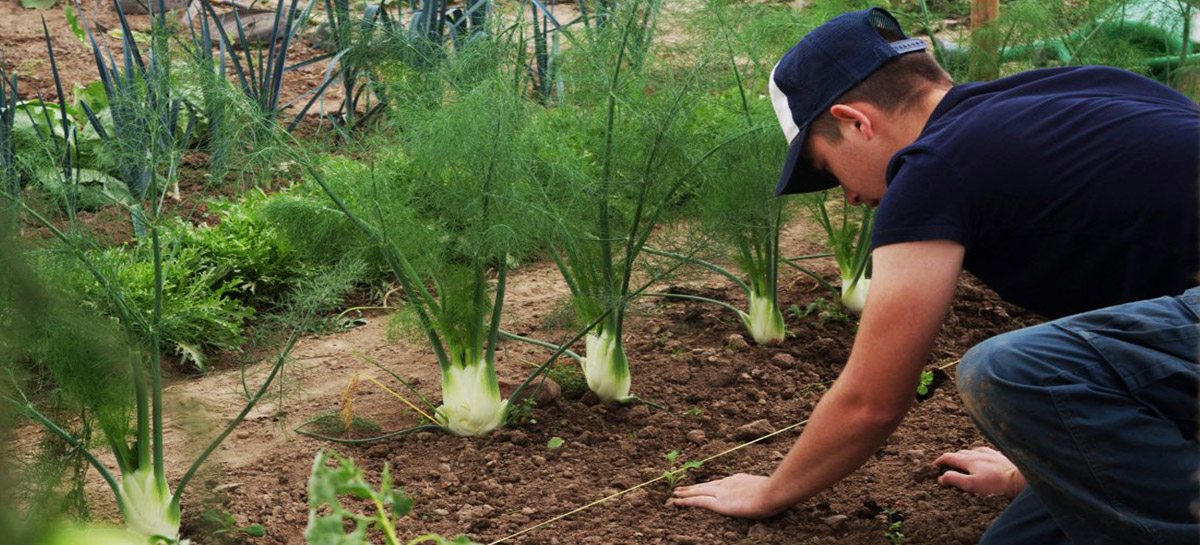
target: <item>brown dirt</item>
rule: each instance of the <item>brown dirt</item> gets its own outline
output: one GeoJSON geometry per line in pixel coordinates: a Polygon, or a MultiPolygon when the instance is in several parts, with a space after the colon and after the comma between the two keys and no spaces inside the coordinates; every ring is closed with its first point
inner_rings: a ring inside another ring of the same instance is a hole
{"type": "MultiPolygon", "coordinates": [[[[414,512],[399,524],[403,535],[464,533],[487,543],[661,474],[669,465],[662,455],[678,448],[685,460],[702,458],[743,442],[736,428],[764,418],[776,430],[805,419],[850,352],[855,324],[812,316],[786,319],[794,336],[779,346],[737,348],[729,336],[744,333],[734,317],[717,307],[646,300],[636,306],[627,324],[634,393],[667,406],[664,412],[645,406],[612,407],[570,394],[532,410],[533,423],[476,439],[426,432],[363,446],[335,445],[296,434],[290,429],[311,417],[339,410],[344,387],[355,374],[370,375],[397,392],[402,386],[361,359],[369,357],[418,386],[430,399],[438,399],[439,377],[434,357],[421,343],[387,341],[388,315],[366,316],[367,324],[341,334],[305,339],[297,347],[284,378],[284,397],[261,404],[217,452],[184,500],[184,533],[200,543],[213,543],[198,518],[205,508],[220,507],[247,524],[264,524],[269,535],[262,538],[237,537],[245,543],[301,544],[306,518],[306,481],[316,452],[331,448],[356,459],[375,480],[385,463],[416,501],[414,512]],[[566,440],[560,449],[546,447],[551,436],[566,440]]],[[[775,544],[818,543],[885,544],[883,508],[901,512],[906,544],[974,543],[1007,502],[997,498],[980,498],[937,485],[929,463],[941,453],[984,443],[964,412],[950,380],[914,408],[902,426],[862,470],[810,501],[765,521],[735,520],[708,512],[667,507],[668,489],[661,482],[515,539],[511,543],[736,543],[775,544]]],[[[186,437],[214,435],[216,424],[232,418],[243,399],[238,371],[226,371],[169,386],[167,446],[170,478],[177,479],[201,444],[186,437]]],[[[966,277],[930,361],[931,366],[954,360],[977,341],[1037,319],[1008,305],[966,277]]],[[[505,328],[548,340],[566,332],[544,326],[561,307],[566,289],[553,266],[541,262],[513,273],[505,328]]],[[[710,462],[687,478],[689,483],[739,472],[766,474],[772,470],[799,434],[794,430],[710,462]]],[[[364,378],[354,398],[356,413],[390,431],[416,424],[415,414],[364,378]]],[[[547,355],[542,349],[508,341],[497,354],[501,380],[517,381],[547,355]]],[[[785,270],[782,305],[804,307],[823,294],[814,281],[785,270]]],[[[740,303],[740,293],[715,277],[690,281],[686,288],[740,303]]],[[[811,226],[799,221],[786,233],[791,256],[814,251],[811,226]]],[[[114,514],[99,481],[93,483],[98,513],[114,514]]],[[[258,384],[266,365],[250,368],[249,384],[258,384]]],[[[832,265],[820,266],[831,277],[832,265]]]]}
{"type": "MultiPolygon", "coordinates": [[[[19,74],[21,96],[25,99],[34,99],[39,91],[46,100],[57,99],[46,47],[41,21],[44,16],[53,44],[56,63],[64,88],[68,93],[73,83],[86,84],[98,80],[99,76],[90,45],[82,44],[71,32],[62,7],[64,0],[54,7],[44,11],[23,9],[18,0],[0,0],[0,48],[4,53],[5,69],[19,74]]],[[[105,34],[106,30],[119,28],[119,20],[110,0],[80,0],[87,20],[94,25],[93,30],[102,47],[111,47],[114,57],[121,62],[121,41],[105,34]]],[[[317,87],[323,80],[326,63],[316,63],[289,73],[284,80],[282,98],[285,102],[317,87]]],[[[289,64],[315,57],[323,53],[305,39],[292,43],[288,59],[289,64]]],[[[128,15],[130,23],[135,30],[149,28],[149,15],[128,15]]],[[[336,105],[342,96],[336,86],[330,86],[325,103],[336,105]]],[[[185,29],[180,39],[190,40],[185,29]]],[[[274,5],[269,2],[259,2],[259,5],[274,5]]],[[[176,17],[176,11],[168,16],[176,17]]]]}

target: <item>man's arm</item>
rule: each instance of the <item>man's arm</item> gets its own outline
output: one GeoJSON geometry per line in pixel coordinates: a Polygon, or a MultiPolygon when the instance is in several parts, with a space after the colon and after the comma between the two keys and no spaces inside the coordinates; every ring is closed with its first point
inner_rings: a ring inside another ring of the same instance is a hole
{"type": "Polygon", "coordinates": [[[675,505],[704,507],[728,515],[753,518],[770,516],[807,499],[844,478],[865,463],[894,430],[912,405],[921,369],[948,310],[961,268],[965,248],[952,241],[926,241],[883,246],[874,251],[874,272],[867,301],[849,361],[832,388],[819,401],[804,432],[770,478],[740,474],[714,481],[675,489],[675,505]]]}

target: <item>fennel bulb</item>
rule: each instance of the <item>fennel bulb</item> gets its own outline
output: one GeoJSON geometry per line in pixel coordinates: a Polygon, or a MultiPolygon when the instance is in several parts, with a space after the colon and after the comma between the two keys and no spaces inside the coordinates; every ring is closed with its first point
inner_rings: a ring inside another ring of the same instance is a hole
{"type": "Polygon", "coordinates": [[[475,436],[485,434],[502,425],[507,414],[508,401],[501,398],[494,369],[481,358],[478,362],[472,365],[462,365],[455,363],[445,367],[442,372],[443,404],[436,409],[435,416],[439,425],[456,435],[463,436],[475,436]]]}
{"type": "Polygon", "coordinates": [[[619,339],[606,330],[597,335],[588,332],[586,339],[586,350],[583,367],[586,380],[589,387],[601,400],[623,402],[630,400],[631,378],[627,359],[619,339]]]}
{"type": "Polygon", "coordinates": [[[122,475],[119,494],[119,502],[126,524],[127,530],[148,538],[164,538],[173,542],[179,539],[180,515],[178,506],[172,504],[172,496],[164,477],[157,476],[151,467],[132,471],[122,475]]]}
{"type": "Polygon", "coordinates": [[[752,291],[749,298],[749,313],[739,312],[741,318],[751,335],[758,344],[765,344],[783,340],[786,333],[783,316],[776,301],[769,295],[761,295],[752,291]]]}
{"type": "Polygon", "coordinates": [[[123,529],[97,525],[81,525],[79,526],[69,526],[51,531],[46,539],[36,542],[40,545],[146,545],[152,542],[145,536],[123,529]]]}
{"type": "Polygon", "coordinates": [[[861,315],[866,302],[870,281],[865,275],[857,279],[843,279],[841,290],[841,301],[844,307],[854,314],[861,315]]]}

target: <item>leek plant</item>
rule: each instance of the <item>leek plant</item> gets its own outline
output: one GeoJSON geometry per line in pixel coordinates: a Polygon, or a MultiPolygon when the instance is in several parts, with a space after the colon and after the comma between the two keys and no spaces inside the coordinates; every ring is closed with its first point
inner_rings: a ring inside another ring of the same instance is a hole
{"type": "MultiPolygon", "coordinates": [[[[19,101],[17,73],[12,74],[10,79],[8,73],[4,70],[4,56],[0,53],[0,188],[15,196],[20,195],[21,191],[20,179],[17,170],[15,151],[15,124],[17,108],[19,101]]],[[[8,215],[10,222],[9,227],[14,233],[17,229],[19,216],[15,201],[8,215]]]]}
{"type": "Polygon", "coordinates": [[[220,24],[211,19],[209,10],[202,9],[197,12],[198,20],[192,18],[192,10],[186,12],[191,42],[185,46],[199,82],[201,97],[200,108],[207,123],[203,144],[209,153],[209,167],[212,174],[211,181],[218,183],[223,180],[235,143],[234,121],[236,113],[231,104],[231,89],[227,78],[228,56],[227,41],[218,39],[214,40],[212,33],[213,24],[220,24]],[[218,51],[217,57],[213,55],[214,45],[218,51]]]}
{"type": "MultiPolygon", "coordinates": [[[[315,89],[287,103],[281,101],[283,79],[286,74],[298,68],[331,58],[334,54],[326,54],[290,65],[286,61],[292,44],[303,28],[316,0],[310,0],[301,8],[298,0],[282,0],[277,3],[272,28],[265,47],[247,38],[246,31],[239,15],[235,11],[236,41],[230,38],[223,25],[215,25],[224,49],[241,50],[241,56],[234,54],[229,57],[242,92],[258,107],[259,120],[266,126],[273,126],[283,109],[300,100],[307,98],[307,102],[288,127],[293,129],[317,100],[321,98],[330,82],[329,78],[315,89]]],[[[221,21],[219,17],[209,2],[199,2],[210,20],[221,21]]]]}
{"type": "MultiPolygon", "coordinates": [[[[123,65],[118,65],[109,50],[107,60],[80,10],[79,17],[83,20],[111,114],[111,125],[102,122],[86,99],[81,104],[90,122],[116,161],[121,180],[128,191],[129,199],[124,204],[129,207],[135,234],[145,236],[150,223],[157,216],[170,185],[159,182],[164,177],[174,181],[181,154],[195,127],[196,115],[188,115],[186,127],[180,127],[180,112],[186,106],[190,112],[193,106],[184,102],[172,89],[169,54],[168,25],[162,0],[152,1],[150,39],[148,55],[143,55],[119,3],[114,1],[122,31],[123,65]],[[143,202],[149,197],[151,202],[147,208],[143,202]]],[[[174,194],[178,196],[177,183],[174,194]]]]}

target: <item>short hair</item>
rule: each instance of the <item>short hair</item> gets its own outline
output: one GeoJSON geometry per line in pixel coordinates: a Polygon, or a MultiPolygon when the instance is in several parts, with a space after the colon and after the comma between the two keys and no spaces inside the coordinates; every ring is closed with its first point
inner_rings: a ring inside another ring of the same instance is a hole
{"type": "MultiPolygon", "coordinates": [[[[913,52],[893,58],[861,82],[836,99],[833,103],[868,102],[888,113],[892,113],[914,107],[927,90],[936,87],[948,87],[953,85],[953,80],[930,54],[923,52],[913,52]]],[[[808,134],[820,136],[831,144],[840,142],[842,138],[837,121],[827,109],[809,124],[808,134]]],[[[892,42],[903,37],[884,36],[892,42]]]]}

